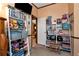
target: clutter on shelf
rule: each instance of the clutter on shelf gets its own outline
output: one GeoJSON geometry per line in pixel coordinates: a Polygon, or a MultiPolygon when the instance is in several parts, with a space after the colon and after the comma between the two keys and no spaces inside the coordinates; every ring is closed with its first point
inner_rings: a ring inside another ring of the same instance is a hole
{"type": "MultiPolygon", "coordinates": [[[[45,24],[47,25],[47,29],[46,30],[47,30],[47,41],[46,42],[54,42],[55,41],[56,43],[60,41],[63,44],[61,46],[63,51],[64,50],[64,51],[69,51],[70,52],[71,51],[71,45],[70,44],[71,44],[71,23],[70,24],[69,15],[68,14],[64,14],[64,15],[63,14],[61,18],[58,18],[57,20],[55,20],[56,23],[53,22],[51,21],[52,19],[51,18],[50,19],[49,18],[47,19],[48,20],[50,21],[50,23],[51,23],[50,25],[48,23],[45,24]],[[50,35],[50,34],[52,34],[50,35]],[[51,40],[49,41],[49,40],[51,40]],[[53,23],[54,23],[54,24],[53,23]],[[51,24],[52,24],[52,25],[51,24]],[[50,32],[50,33],[49,33],[50,32]]],[[[46,21],[47,22],[47,21],[46,21]]],[[[48,44],[47,44],[48,45],[48,44]]]]}
{"type": "MultiPolygon", "coordinates": [[[[9,55],[12,56],[23,56],[29,54],[29,48],[28,35],[28,28],[27,30],[28,24],[28,19],[27,21],[28,17],[27,19],[28,14],[25,13],[20,10],[17,9],[13,7],[9,7],[9,18],[8,22],[9,20],[8,25],[9,25],[7,29],[8,29],[8,33],[6,34],[8,34],[9,42],[9,55]],[[26,42],[27,42],[27,43],[26,44],[26,42]]],[[[30,18],[29,17],[29,19],[30,19],[30,18]]]]}

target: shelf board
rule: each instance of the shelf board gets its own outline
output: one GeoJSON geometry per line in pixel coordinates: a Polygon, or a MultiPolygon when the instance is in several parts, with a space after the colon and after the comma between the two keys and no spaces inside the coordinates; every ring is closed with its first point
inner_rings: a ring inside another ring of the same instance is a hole
{"type": "Polygon", "coordinates": [[[62,48],[63,51],[71,52],[71,49],[67,48],[62,48]],[[68,49],[68,50],[67,51],[67,49],[68,49]]]}
{"type": "Polygon", "coordinates": [[[70,43],[68,42],[63,42],[63,44],[70,45],[70,43]]]}
{"type": "Polygon", "coordinates": [[[23,30],[20,30],[10,29],[10,31],[16,31],[21,32],[23,30]]]}
{"type": "Polygon", "coordinates": [[[14,17],[10,16],[8,17],[13,19],[20,20],[25,20],[23,19],[14,17]]]}
{"type": "MultiPolygon", "coordinates": [[[[17,39],[15,40],[10,40],[13,41],[19,40],[21,39],[17,39]]],[[[20,38],[23,39],[27,39],[25,38],[20,38]]],[[[27,36],[26,35],[26,37],[27,37],[27,36]]]]}
{"type": "Polygon", "coordinates": [[[70,34],[64,34],[61,36],[70,37],[71,37],[70,34]]]}
{"type": "Polygon", "coordinates": [[[63,49],[67,49],[71,50],[70,46],[69,48],[67,47],[62,47],[63,49]]]}
{"type": "Polygon", "coordinates": [[[10,18],[17,19],[17,20],[21,18],[17,18],[10,16],[9,17],[10,18]]]}

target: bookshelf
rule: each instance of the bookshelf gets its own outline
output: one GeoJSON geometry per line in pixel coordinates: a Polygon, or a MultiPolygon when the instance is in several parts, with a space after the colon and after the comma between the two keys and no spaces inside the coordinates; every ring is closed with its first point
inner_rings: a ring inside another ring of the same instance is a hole
{"type": "MultiPolygon", "coordinates": [[[[8,13],[9,17],[7,20],[7,36],[9,40],[8,54],[10,56],[26,56],[30,55],[30,49],[29,45],[28,32],[28,17],[27,19],[28,14],[25,13],[20,10],[17,9],[11,6],[8,6],[9,14],[8,13]]],[[[30,16],[30,15],[29,14],[29,16],[30,16]]]]}

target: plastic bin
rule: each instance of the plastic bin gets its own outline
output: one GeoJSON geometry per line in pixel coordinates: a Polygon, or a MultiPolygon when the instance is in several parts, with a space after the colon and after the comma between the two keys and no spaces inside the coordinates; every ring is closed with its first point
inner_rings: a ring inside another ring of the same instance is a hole
{"type": "Polygon", "coordinates": [[[11,40],[16,40],[21,39],[21,32],[19,32],[15,31],[17,32],[13,31],[11,33],[11,40]]]}

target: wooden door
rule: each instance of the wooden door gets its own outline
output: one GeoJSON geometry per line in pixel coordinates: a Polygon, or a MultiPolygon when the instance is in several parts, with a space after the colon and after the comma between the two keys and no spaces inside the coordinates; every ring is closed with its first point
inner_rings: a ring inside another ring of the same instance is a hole
{"type": "Polygon", "coordinates": [[[5,33],[4,28],[5,30],[4,25],[5,18],[4,20],[4,18],[0,18],[0,56],[6,56],[7,54],[8,49],[7,51],[8,47],[8,41],[6,36],[5,33]]]}
{"type": "Polygon", "coordinates": [[[4,20],[0,20],[0,33],[4,32],[4,20]]]}

